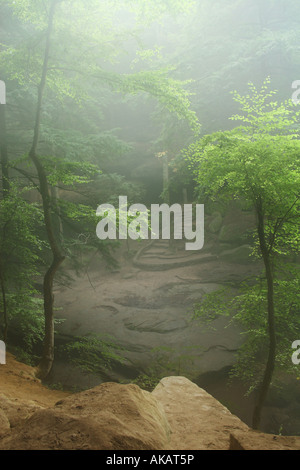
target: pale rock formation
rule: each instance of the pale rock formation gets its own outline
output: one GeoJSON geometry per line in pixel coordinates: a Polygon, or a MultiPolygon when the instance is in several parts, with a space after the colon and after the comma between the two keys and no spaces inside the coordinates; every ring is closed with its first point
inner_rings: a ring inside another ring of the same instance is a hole
{"type": "Polygon", "coordinates": [[[164,451],[223,450],[283,450],[300,449],[300,437],[286,437],[269,435],[252,431],[226,408],[209,394],[184,377],[169,377],[161,380],[153,392],[149,393],[132,384],[128,385],[113,383],[105,383],[90,390],[64,397],[53,406],[42,405],[24,399],[0,396],[0,450],[125,450],[160,450],[164,451]]]}

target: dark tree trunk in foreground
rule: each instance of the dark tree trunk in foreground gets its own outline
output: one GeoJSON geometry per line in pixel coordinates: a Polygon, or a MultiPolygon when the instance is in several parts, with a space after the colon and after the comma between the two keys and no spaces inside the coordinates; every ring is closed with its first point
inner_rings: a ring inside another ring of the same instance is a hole
{"type": "Polygon", "coordinates": [[[5,104],[0,104],[0,150],[1,162],[2,180],[2,184],[3,198],[7,195],[10,188],[9,181],[8,157],[7,142],[6,125],[5,104]]]}
{"type": "Polygon", "coordinates": [[[0,282],[2,299],[3,311],[3,339],[5,343],[7,343],[8,327],[7,309],[6,294],[5,285],[3,276],[2,272],[1,263],[0,264],[0,282]]]}
{"type": "Polygon", "coordinates": [[[269,387],[271,383],[275,366],[276,352],[275,318],[274,301],[274,292],[273,271],[272,262],[265,237],[264,222],[264,216],[261,203],[257,206],[258,226],[258,233],[261,253],[263,258],[265,269],[267,284],[267,299],[268,321],[269,349],[268,358],[262,382],[259,391],[253,414],[252,423],[252,427],[257,430],[260,426],[262,409],[268,393],[269,387]]]}
{"type": "Polygon", "coordinates": [[[54,277],[60,265],[64,259],[57,241],[52,221],[51,206],[51,201],[48,182],[46,174],[42,164],[37,154],[37,148],[39,136],[43,95],[45,88],[49,58],[50,42],[53,26],[53,22],[56,3],[56,0],[53,0],[50,8],[43,67],[41,80],[38,91],[38,100],[36,118],[33,142],[29,155],[34,164],[38,174],[40,190],[43,204],[44,221],[48,239],[51,249],[53,258],[51,265],[45,274],[43,286],[44,290],[45,333],[43,355],[39,365],[37,375],[41,378],[45,378],[49,373],[52,367],[54,358],[54,318],[53,305],[54,301],[53,294],[53,283],[54,277]]]}

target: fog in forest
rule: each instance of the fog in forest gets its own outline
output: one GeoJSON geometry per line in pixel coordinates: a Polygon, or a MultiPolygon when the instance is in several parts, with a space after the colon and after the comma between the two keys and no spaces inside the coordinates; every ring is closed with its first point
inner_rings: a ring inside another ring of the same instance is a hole
{"type": "Polygon", "coordinates": [[[24,363],[36,367],[38,376],[49,389],[79,392],[106,382],[133,383],[151,392],[163,377],[184,376],[212,395],[249,426],[268,433],[298,436],[300,432],[299,186],[300,124],[300,3],[295,0],[117,0],[62,0],[0,0],[0,157],[1,161],[0,236],[0,363],[5,351],[24,363]]]}

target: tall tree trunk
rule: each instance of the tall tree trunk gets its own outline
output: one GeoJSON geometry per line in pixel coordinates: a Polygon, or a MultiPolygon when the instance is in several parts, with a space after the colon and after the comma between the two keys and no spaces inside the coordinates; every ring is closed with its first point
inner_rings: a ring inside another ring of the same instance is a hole
{"type": "Polygon", "coordinates": [[[6,344],[7,342],[8,326],[7,307],[6,296],[6,292],[4,278],[2,272],[2,268],[0,263],[0,281],[1,291],[3,310],[3,339],[6,344]]]}
{"type": "Polygon", "coordinates": [[[52,221],[51,206],[51,201],[46,173],[40,160],[37,154],[37,147],[39,139],[42,105],[43,95],[46,82],[49,58],[50,43],[54,16],[57,0],[53,0],[50,8],[48,26],[46,37],[46,43],[41,81],[38,90],[38,100],[33,142],[29,155],[34,164],[38,174],[40,190],[42,198],[43,206],[44,220],[48,239],[51,249],[53,258],[51,264],[44,277],[44,281],[43,285],[44,291],[45,332],[43,354],[41,361],[39,365],[37,375],[41,378],[45,378],[49,373],[52,367],[54,358],[54,318],[53,305],[54,301],[53,294],[53,282],[55,274],[60,265],[64,259],[57,241],[52,221]]]}
{"type": "MultiPolygon", "coordinates": [[[[9,179],[8,156],[7,140],[6,123],[6,104],[0,104],[0,155],[1,161],[2,183],[2,194],[4,199],[8,196],[10,187],[9,179]]],[[[5,343],[7,342],[8,326],[7,310],[6,293],[4,277],[0,259],[0,280],[2,301],[3,311],[3,338],[5,343]]]]}
{"type": "Polygon", "coordinates": [[[59,193],[59,189],[55,186],[51,186],[51,195],[52,207],[55,208],[56,215],[53,218],[53,224],[54,224],[58,239],[61,244],[63,244],[64,240],[63,224],[62,221],[61,212],[59,204],[60,197],[59,193]]]}
{"type": "Polygon", "coordinates": [[[261,203],[260,202],[257,208],[258,226],[258,232],[260,247],[264,263],[267,283],[267,299],[268,321],[269,347],[268,358],[263,378],[258,395],[253,414],[252,421],[252,425],[253,429],[259,429],[261,420],[262,409],[268,393],[269,387],[271,383],[275,366],[276,352],[275,318],[274,299],[274,292],[273,269],[272,262],[265,237],[264,220],[264,216],[261,203]]]}
{"type": "Polygon", "coordinates": [[[5,104],[0,104],[0,149],[1,161],[2,181],[2,185],[3,197],[6,197],[10,188],[9,183],[8,155],[7,144],[6,121],[5,104]]]}

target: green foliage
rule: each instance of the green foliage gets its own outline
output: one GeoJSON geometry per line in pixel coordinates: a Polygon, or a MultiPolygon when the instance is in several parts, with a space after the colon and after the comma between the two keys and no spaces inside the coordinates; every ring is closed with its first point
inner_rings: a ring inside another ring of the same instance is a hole
{"type": "Polygon", "coordinates": [[[40,301],[34,297],[37,293],[34,287],[34,280],[38,277],[41,251],[45,245],[36,234],[42,222],[41,213],[37,205],[27,203],[24,197],[28,188],[20,192],[18,187],[11,185],[10,193],[0,201],[0,263],[1,285],[2,294],[0,298],[0,309],[3,314],[1,322],[3,328],[5,321],[4,314],[7,322],[19,315],[20,324],[19,328],[24,337],[24,341],[27,346],[31,347],[37,332],[39,338],[40,330],[40,325],[37,319],[40,312],[40,301]],[[28,319],[28,329],[25,325],[25,318],[27,314],[32,317],[28,319]]]}
{"type": "Polygon", "coordinates": [[[83,167],[84,161],[86,165],[85,169],[89,172],[93,172],[93,165],[88,166],[88,162],[96,165],[94,173],[99,169],[105,160],[120,158],[131,150],[131,145],[117,138],[113,133],[118,131],[113,129],[109,131],[101,132],[96,124],[87,113],[95,111],[88,108],[85,113],[81,112],[81,125],[85,129],[81,130],[75,130],[71,128],[64,129],[65,123],[62,122],[62,128],[53,127],[51,119],[42,126],[41,134],[44,144],[50,148],[52,153],[57,159],[69,162],[79,162],[83,167]]]}
{"type": "Polygon", "coordinates": [[[143,71],[136,74],[127,75],[120,77],[116,90],[132,94],[137,94],[143,92],[149,93],[151,97],[157,98],[158,102],[162,105],[169,111],[174,114],[180,119],[185,119],[190,125],[196,135],[199,134],[200,126],[195,112],[190,109],[190,99],[191,93],[183,89],[183,86],[189,84],[190,80],[184,82],[168,77],[168,70],[159,70],[157,71],[143,71]]]}
{"type": "MultiPolygon", "coordinates": [[[[103,86],[110,87],[115,91],[132,94],[144,92],[155,98],[169,110],[181,119],[186,119],[196,131],[199,127],[195,113],[190,110],[189,94],[183,87],[188,81],[182,82],[169,76],[169,69],[145,70],[130,74],[122,74],[112,71],[108,64],[116,59],[123,52],[123,45],[135,34],[139,21],[124,11],[124,6],[128,6],[128,2],[118,2],[111,0],[89,2],[89,8],[82,0],[57,2],[55,26],[52,41],[51,65],[47,73],[47,99],[57,99],[63,104],[72,100],[80,106],[78,110],[92,102],[96,104],[100,92],[96,89],[104,90],[103,86]]],[[[0,53],[0,64],[5,72],[7,80],[16,81],[27,91],[39,80],[42,65],[43,45],[41,38],[46,27],[47,11],[44,2],[25,3],[19,0],[15,2],[5,2],[14,13],[17,23],[23,30],[25,37],[23,41],[16,44],[8,41],[0,53]]],[[[154,2],[158,16],[170,10],[180,14],[192,1],[180,2],[174,1],[166,3],[154,2]]],[[[147,15],[151,12],[144,1],[142,8],[140,2],[129,2],[147,15]]],[[[94,140],[98,138],[94,134],[94,140]]]]}
{"type": "Polygon", "coordinates": [[[8,334],[8,345],[10,346],[12,342],[18,345],[17,355],[30,362],[34,361],[37,347],[41,345],[44,331],[43,302],[41,295],[35,288],[35,283],[39,278],[42,264],[41,257],[46,245],[38,236],[39,231],[42,224],[42,216],[39,207],[35,204],[30,204],[25,200],[29,188],[21,189],[11,182],[10,191],[4,199],[0,200],[0,271],[1,285],[0,308],[1,313],[0,324],[4,334],[8,334]]]}
{"type": "Polygon", "coordinates": [[[64,385],[60,382],[56,382],[58,383],[52,383],[47,385],[47,386],[50,390],[63,391],[64,391],[64,385]]]}
{"type": "MultiPolygon", "coordinates": [[[[225,92],[254,74],[263,73],[271,58],[291,87],[286,70],[293,70],[297,62],[299,30],[294,20],[299,12],[299,5],[293,0],[282,9],[282,2],[273,1],[231,0],[227,2],[164,0],[64,0],[57,3],[43,106],[39,151],[51,187],[62,191],[51,197],[52,215],[65,252],[71,259],[82,253],[93,256],[96,248],[111,262],[110,249],[118,245],[96,239],[96,205],[107,202],[117,205],[119,194],[127,194],[129,202],[138,202],[144,189],[118,176],[111,162],[117,157],[117,163],[127,170],[126,154],[136,145],[132,142],[123,142],[118,117],[125,96],[130,96],[136,108],[147,105],[153,114],[152,104],[146,103],[145,95],[157,104],[156,123],[162,134],[155,142],[156,151],[168,151],[171,159],[191,136],[191,128],[196,135],[200,127],[194,108],[206,119],[206,128],[215,128],[227,109],[225,92]],[[143,34],[145,24],[150,29],[143,34]]],[[[277,104],[267,80],[259,91],[251,84],[246,97],[234,91],[234,104],[240,105],[241,111],[232,117],[233,122],[242,121],[234,130],[205,136],[189,148],[187,155],[201,203],[204,197],[222,202],[241,197],[252,208],[262,200],[268,247],[274,260],[277,254],[285,263],[276,278],[278,340],[283,342],[298,330],[295,313],[298,307],[297,274],[287,268],[286,257],[299,251],[299,157],[298,112],[291,103],[277,104]],[[286,320],[290,312],[292,319],[290,330],[286,320]]],[[[12,166],[34,183],[37,175],[22,156],[32,138],[36,101],[36,85],[40,81],[50,0],[1,0],[0,69],[8,90],[8,140],[12,166]]],[[[0,269],[5,290],[10,324],[18,327],[29,350],[41,339],[41,302],[32,282],[40,275],[42,253],[45,263],[49,246],[36,235],[43,237],[41,212],[38,205],[25,203],[26,194],[13,189],[8,198],[0,202],[0,269]]],[[[242,323],[251,341],[246,355],[252,363],[244,363],[244,370],[253,370],[256,356],[264,353],[266,348],[265,281],[260,279],[232,302],[226,303],[239,311],[235,319],[242,323]]],[[[172,183],[175,191],[183,185],[191,185],[187,164],[177,159],[173,163],[175,177],[172,183]]],[[[143,379],[148,384],[172,368],[167,358],[158,358],[143,379]]],[[[96,341],[90,339],[76,346],[87,351],[85,367],[95,360],[96,341]]],[[[222,294],[205,307],[211,318],[223,310],[222,294]]],[[[148,143],[136,149],[137,156],[146,151],[148,143]]],[[[104,349],[102,361],[110,360],[104,349]]],[[[284,363],[279,351],[277,361],[284,363]]],[[[256,242],[256,254],[261,255],[256,242]]],[[[156,139],[151,132],[149,141],[156,139]]]]}
{"type": "Polygon", "coordinates": [[[42,220],[42,215],[38,206],[34,204],[29,204],[24,197],[30,188],[29,187],[21,189],[12,185],[9,195],[4,199],[0,200],[0,237],[1,265],[4,270],[10,268],[9,275],[15,281],[24,273],[23,277],[31,275],[32,276],[37,274],[35,264],[39,258],[39,252],[44,247],[44,243],[35,235],[37,227],[41,226],[42,220]],[[15,271],[18,265],[18,272],[15,271]]]}
{"type": "MultiPolygon", "coordinates": [[[[96,235],[96,227],[98,220],[95,209],[89,205],[77,203],[61,199],[56,201],[56,209],[54,205],[53,210],[62,222],[66,236],[62,236],[61,242],[65,254],[68,258],[70,265],[78,275],[82,272],[86,270],[90,260],[94,258],[96,254],[100,254],[109,269],[116,268],[118,264],[114,257],[114,252],[119,246],[118,240],[100,240],[96,235]]],[[[68,276],[61,272],[60,279],[69,282],[68,276]]]]}
{"type": "Polygon", "coordinates": [[[9,311],[9,326],[14,335],[17,339],[18,343],[22,345],[22,349],[28,354],[32,354],[36,346],[41,344],[43,340],[44,330],[43,301],[39,293],[35,290],[26,288],[23,292],[18,291],[17,293],[8,295],[7,300],[9,311]]]}
{"type": "MultiPolygon", "coordinates": [[[[194,320],[199,321],[205,325],[209,325],[217,316],[226,316],[228,320],[228,327],[232,322],[241,328],[244,342],[237,354],[236,361],[231,371],[231,377],[239,377],[250,386],[249,393],[253,390],[260,381],[263,370],[264,359],[268,350],[268,327],[266,313],[267,296],[265,279],[261,277],[243,282],[240,286],[238,292],[232,288],[225,288],[206,295],[201,302],[194,306],[194,320]]],[[[300,320],[299,316],[300,306],[300,273],[299,268],[294,265],[284,265],[274,285],[276,310],[276,332],[277,347],[276,366],[278,371],[289,372],[297,377],[299,373],[298,367],[294,366],[291,361],[292,351],[291,345],[300,335],[300,320]]]]}
{"type": "MultiPolygon", "coordinates": [[[[274,280],[274,300],[277,350],[276,365],[286,370],[291,370],[291,345],[299,333],[299,270],[289,265],[287,255],[293,256],[299,252],[300,182],[300,140],[296,129],[299,118],[299,111],[289,102],[279,104],[272,99],[276,92],[269,91],[269,79],[266,79],[260,91],[250,82],[248,95],[242,96],[234,91],[234,100],[240,105],[240,114],[233,116],[232,120],[241,121],[242,125],[230,131],[218,132],[204,137],[190,147],[186,154],[194,173],[199,195],[208,197],[214,200],[229,202],[232,198],[243,200],[263,221],[263,225],[258,225],[255,237],[255,252],[258,257],[268,258],[274,280]],[[262,236],[266,246],[262,248],[262,236]]],[[[269,318],[267,314],[269,307],[268,300],[270,295],[265,274],[254,282],[244,285],[238,296],[224,300],[222,298],[223,292],[209,296],[201,306],[196,308],[196,316],[209,319],[219,314],[228,314],[242,326],[245,336],[245,342],[239,352],[238,361],[232,372],[256,385],[261,379],[264,359],[268,352],[269,342],[269,318]]]]}
{"type": "Polygon", "coordinates": [[[275,92],[268,91],[269,80],[266,80],[259,92],[253,84],[249,84],[250,94],[241,97],[236,91],[233,98],[240,104],[242,114],[233,116],[232,120],[240,120],[244,125],[235,128],[231,131],[218,132],[204,137],[189,147],[186,156],[194,173],[198,188],[199,197],[204,196],[214,199],[229,201],[233,198],[247,201],[249,207],[255,208],[260,201],[266,224],[265,229],[270,251],[281,253],[299,249],[299,233],[296,226],[299,220],[300,152],[300,141],[295,128],[299,118],[299,113],[291,102],[279,104],[275,101],[269,101],[275,92]]]}
{"type": "Polygon", "coordinates": [[[115,350],[119,351],[123,349],[115,343],[115,339],[108,335],[91,335],[75,338],[74,337],[74,342],[69,343],[65,348],[71,362],[85,372],[95,374],[101,377],[105,371],[110,369],[115,362],[121,363],[125,360],[115,350]]]}
{"type": "Polygon", "coordinates": [[[90,185],[91,190],[95,196],[95,204],[100,205],[99,204],[104,202],[112,205],[118,208],[119,202],[119,195],[126,195],[128,199],[128,203],[131,204],[139,202],[144,199],[145,195],[145,191],[144,187],[140,184],[127,181],[125,177],[121,175],[114,173],[105,174],[103,173],[95,179],[92,189],[90,185]]]}
{"type": "Polygon", "coordinates": [[[49,185],[55,186],[59,184],[64,185],[71,187],[74,187],[79,184],[85,184],[93,180],[95,176],[100,173],[99,169],[94,165],[87,162],[82,162],[74,160],[63,160],[59,158],[55,157],[51,157],[41,157],[41,160],[47,173],[47,177],[49,185]]]}
{"type": "Polygon", "coordinates": [[[151,360],[145,371],[139,374],[137,378],[131,382],[150,392],[154,389],[161,379],[168,376],[177,375],[177,376],[184,375],[192,380],[195,371],[191,370],[191,365],[193,365],[193,355],[192,351],[196,347],[187,347],[179,356],[178,353],[174,348],[162,346],[162,347],[153,348],[151,351],[151,360]]]}

